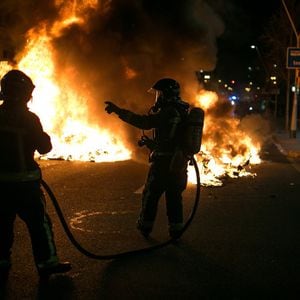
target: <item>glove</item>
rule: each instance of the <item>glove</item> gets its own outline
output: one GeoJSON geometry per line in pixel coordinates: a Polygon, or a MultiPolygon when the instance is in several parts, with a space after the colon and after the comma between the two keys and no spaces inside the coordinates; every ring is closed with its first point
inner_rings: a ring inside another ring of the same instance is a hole
{"type": "Polygon", "coordinates": [[[105,103],[107,106],[106,105],[105,109],[108,114],[111,114],[113,112],[118,114],[118,111],[119,113],[121,109],[116,105],[113,103],[109,101],[105,101],[105,103]]]}

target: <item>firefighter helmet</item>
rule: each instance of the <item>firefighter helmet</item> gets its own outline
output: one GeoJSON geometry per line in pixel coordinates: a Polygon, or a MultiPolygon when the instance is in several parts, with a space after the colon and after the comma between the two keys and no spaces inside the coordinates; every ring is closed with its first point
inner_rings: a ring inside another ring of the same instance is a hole
{"type": "Polygon", "coordinates": [[[155,103],[153,107],[151,108],[153,112],[156,112],[164,106],[171,103],[175,103],[179,101],[180,97],[179,95],[180,93],[180,87],[179,83],[175,80],[170,78],[164,78],[159,80],[153,85],[149,91],[151,92],[155,92],[155,103]]]}
{"type": "Polygon", "coordinates": [[[179,83],[175,80],[170,78],[165,78],[158,80],[152,87],[153,90],[159,91],[163,93],[164,97],[174,97],[179,96],[180,91],[180,87],[179,83]]]}
{"type": "Polygon", "coordinates": [[[19,70],[14,69],[9,71],[5,74],[1,80],[1,95],[4,101],[25,102],[27,103],[31,98],[32,92],[35,87],[30,77],[29,77],[23,72],[19,70]]]}

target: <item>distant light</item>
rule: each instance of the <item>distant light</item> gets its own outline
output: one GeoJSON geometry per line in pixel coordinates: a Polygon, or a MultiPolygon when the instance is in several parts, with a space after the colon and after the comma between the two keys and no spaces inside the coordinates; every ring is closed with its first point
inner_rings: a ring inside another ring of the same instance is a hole
{"type": "Polygon", "coordinates": [[[277,68],[277,64],[272,65],[275,67],[273,68],[277,68]]]}
{"type": "Polygon", "coordinates": [[[253,82],[249,82],[249,85],[253,85],[253,82]]]}
{"type": "Polygon", "coordinates": [[[253,107],[251,105],[249,108],[249,111],[252,111],[253,109],[253,107]]]}
{"type": "Polygon", "coordinates": [[[224,87],[227,88],[229,86],[226,84],[224,84],[224,87]]]}
{"type": "Polygon", "coordinates": [[[231,83],[234,84],[235,84],[235,80],[231,80],[231,83]]]}
{"type": "Polygon", "coordinates": [[[274,81],[277,79],[276,76],[271,76],[270,79],[274,81]]]}
{"type": "Polygon", "coordinates": [[[257,47],[255,45],[251,45],[251,49],[255,49],[257,47]]]}
{"type": "Polygon", "coordinates": [[[233,87],[228,86],[230,87],[226,88],[230,91],[234,90],[231,88],[233,87]]]}
{"type": "Polygon", "coordinates": [[[295,86],[292,86],[291,89],[292,92],[295,92],[296,90],[295,86]]]}
{"type": "Polygon", "coordinates": [[[252,71],[252,67],[250,65],[248,68],[249,71],[252,71]]]}
{"type": "Polygon", "coordinates": [[[258,85],[257,88],[257,90],[260,90],[261,89],[258,85]]]}
{"type": "Polygon", "coordinates": [[[251,88],[247,87],[245,89],[246,92],[250,92],[251,90],[251,88]]]}
{"type": "Polygon", "coordinates": [[[273,84],[276,85],[278,83],[275,81],[273,81],[273,84]]]}
{"type": "Polygon", "coordinates": [[[235,105],[235,103],[232,99],[231,104],[231,105],[235,105]]]}
{"type": "Polygon", "coordinates": [[[217,81],[220,83],[223,81],[220,79],[217,81]]]}
{"type": "Polygon", "coordinates": [[[204,79],[210,79],[211,78],[210,75],[204,75],[204,79]]]}
{"type": "Polygon", "coordinates": [[[232,101],[233,100],[237,100],[237,98],[234,94],[233,96],[231,96],[232,101]]]}

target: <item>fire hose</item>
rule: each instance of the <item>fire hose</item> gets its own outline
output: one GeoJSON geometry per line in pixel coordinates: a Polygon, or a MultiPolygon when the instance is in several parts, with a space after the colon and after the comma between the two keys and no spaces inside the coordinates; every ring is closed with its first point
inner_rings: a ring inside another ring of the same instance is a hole
{"type": "MultiPolygon", "coordinates": [[[[171,238],[166,241],[159,244],[135,250],[113,254],[107,255],[103,255],[95,254],[87,250],[76,240],[67,223],[62,211],[54,194],[48,184],[44,180],[43,179],[41,183],[51,200],[53,204],[58,216],[60,221],[67,236],[71,242],[79,252],[90,258],[100,260],[109,260],[119,258],[123,258],[132,255],[139,254],[158,249],[166,246],[170,244],[175,242],[176,238],[171,238]]],[[[194,204],[190,214],[181,231],[180,236],[185,232],[190,225],[194,217],[200,201],[200,176],[198,166],[196,161],[194,157],[192,156],[191,160],[190,160],[194,167],[196,175],[197,181],[195,196],[194,204]]]]}

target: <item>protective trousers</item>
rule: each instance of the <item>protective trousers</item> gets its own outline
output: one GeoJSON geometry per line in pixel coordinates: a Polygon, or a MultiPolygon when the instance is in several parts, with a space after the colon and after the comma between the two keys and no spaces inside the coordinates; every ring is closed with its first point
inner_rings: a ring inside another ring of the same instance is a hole
{"type": "Polygon", "coordinates": [[[183,168],[180,172],[170,172],[170,165],[171,157],[163,157],[161,158],[156,158],[152,163],[150,167],[142,198],[142,207],[138,221],[138,225],[144,230],[151,231],[155,220],[159,200],[163,193],[165,193],[166,207],[169,225],[169,231],[177,230],[181,230],[183,225],[183,217],[182,194],[186,187],[187,183],[187,169],[183,168]]]}
{"type": "Polygon", "coordinates": [[[1,196],[0,215],[0,261],[10,261],[10,256],[14,238],[14,222],[17,215],[26,223],[31,239],[33,253],[35,262],[38,268],[57,263],[58,259],[56,253],[56,249],[53,238],[52,225],[48,215],[45,210],[45,200],[44,195],[40,187],[40,181],[32,181],[30,182],[13,183],[1,182],[0,185],[1,196]]]}

